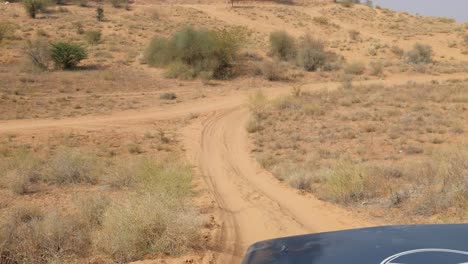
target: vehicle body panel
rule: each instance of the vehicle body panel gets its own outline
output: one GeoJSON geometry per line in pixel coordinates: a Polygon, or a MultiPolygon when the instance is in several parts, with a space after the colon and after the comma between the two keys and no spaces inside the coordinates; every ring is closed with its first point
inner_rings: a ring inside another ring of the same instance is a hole
{"type": "Polygon", "coordinates": [[[275,239],[256,243],[249,248],[242,264],[288,264],[292,263],[299,264],[305,263],[310,264],[335,264],[342,263],[363,264],[367,263],[384,264],[400,263],[409,264],[453,264],[468,263],[468,224],[455,224],[451,225],[429,225],[395,226],[378,227],[305,235],[275,239]]]}

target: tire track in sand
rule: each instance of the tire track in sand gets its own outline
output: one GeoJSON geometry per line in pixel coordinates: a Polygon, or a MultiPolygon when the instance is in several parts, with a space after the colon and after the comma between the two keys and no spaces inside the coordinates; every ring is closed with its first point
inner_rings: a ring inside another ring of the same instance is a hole
{"type": "Polygon", "coordinates": [[[318,200],[310,195],[304,195],[293,189],[281,183],[270,174],[261,168],[250,155],[248,136],[245,130],[245,124],[250,116],[247,109],[243,107],[238,107],[227,110],[219,111],[211,115],[204,120],[194,124],[185,129],[184,136],[188,156],[204,177],[220,209],[221,229],[215,243],[221,248],[216,250],[214,263],[240,263],[242,256],[249,245],[258,241],[278,237],[317,232],[345,229],[371,225],[365,221],[353,219],[350,214],[345,210],[318,200]]]}

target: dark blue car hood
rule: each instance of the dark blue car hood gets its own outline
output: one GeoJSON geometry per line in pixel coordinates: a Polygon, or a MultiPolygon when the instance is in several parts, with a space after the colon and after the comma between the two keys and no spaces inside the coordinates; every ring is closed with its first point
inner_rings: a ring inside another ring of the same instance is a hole
{"type": "Polygon", "coordinates": [[[459,264],[463,263],[468,264],[468,224],[455,224],[453,225],[426,225],[404,226],[392,226],[368,228],[297,236],[275,239],[256,243],[249,248],[242,264],[272,264],[276,263],[287,264],[366,264],[459,264]]]}

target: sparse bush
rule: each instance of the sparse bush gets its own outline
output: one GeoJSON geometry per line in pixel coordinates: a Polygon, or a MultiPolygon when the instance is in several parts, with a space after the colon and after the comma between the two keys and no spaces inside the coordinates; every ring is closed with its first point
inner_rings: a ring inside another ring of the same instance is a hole
{"type": "Polygon", "coordinates": [[[144,58],[146,63],[153,66],[157,66],[159,67],[164,66],[170,63],[171,57],[168,53],[170,47],[169,46],[169,40],[165,38],[161,37],[156,37],[151,40],[151,41],[144,53],[144,58]]]}
{"type": "Polygon", "coordinates": [[[75,149],[64,148],[60,148],[51,158],[48,165],[48,172],[49,180],[58,184],[92,183],[93,184],[97,182],[96,168],[96,163],[91,155],[87,155],[75,149]]]}
{"type": "Polygon", "coordinates": [[[160,94],[160,99],[167,100],[173,100],[177,99],[177,95],[173,92],[167,92],[160,94]]]}
{"type": "Polygon", "coordinates": [[[339,203],[345,203],[357,202],[369,196],[369,192],[375,190],[369,184],[369,177],[366,171],[362,166],[346,161],[342,161],[333,168],[330,174],[325,181],[325,195],[327,199],[330,199],[339,203]]]}
{"type": "Polygon", "coordinates": [[[360,75],[364,73],[365,69],[366,69],[364,64],[361,62],[354,61],[356,62],[351,62],[347,64],[344,68],[345,73],[347,74],[360,75]]]}
{"type": "Polygon", "coordinates": [[[36,29],[36,35],[39,37],[48,37],[48,35],[46,31],[42,29],[38,29],[37,31],[36,29]]]}
{"type": "Polygon", "coordinates": [[[267,106],[267,99],[264,93],[260,90],[259,90],[254,94],[249,96],[248,105],[249,109],[252,113],[255,118],[260,119],[264,119],[267,106]]]}
{"type": "Polygon", "coordinates": [[[321,16],[319,17],[314,17],[313,20],[315,23],[322,25],[328,25],[329,23],[329,21],[327,17],[321,16]]]}
{"type": "Polygon", "coordinates": [[[78,21],[78,22],[73,23],[74,28],[75,26],[76,32],[77,34],[81,35],[85,33],[84,28],[82,23],[78,21]]]}
{"type": "Polygon", "coordinates": [[[77,205],[79,213],[80,220],[81,220],[91,228],[94,228],[102,225],[103,217],[106,210],[110,204],[110,199],[103,195],[97,194],[95,195],[90,195],[80,198],[77,205]]]}
{"type": "Polygon", "coordinates": [[[423,185],[425,190],[418,198],[414,210],[417,213],[423,215],[432,215],[446,210],[451,207],[454,208],[464,208],[468,199],[468,186],[465,175],[468,170],[468,152],[466,147],[457,147],[449,149],[444,149],[430,158],[425,162],[419,163],[410,167],[406,173],[412,176],[415,185],[423,185]]]}
{"type": "Polygon", "coordinates": [[[343,0],[339,2],[341,5],[347,8],[353,7],[354,4],[359,3],[361,2],[358,0],[343,0]]]}
{"type": "Polygon", "coordinates": [[[41,178],[40,161],[38,160],[28,153],[24,152],[19,152],[14,155],[8,167],[3,168],[4,174],[2,178],[0,178],[2,185],[6,187],[12,191],[12,192],[20,195],[30,193],[35,191],[35,185],[41,178]]]}
{"type": "Polygon", "coordinates": [[[264,61],[261,66],[261,71],[264,78],[270,81],[279,81],[284,80],[286,79],[285,75],[285,71],[284,66],[280,63],[282,62],[274,61],[264,61]]]}
{"type": "Polygon", "coordinates": [[[174,159],[160,161],[144,160],[136,167],[136,177],[140,193],[127,200],[113,204],[105,212],[102,224],[102,229],[98,235],[98,248],[110,255],[118,262],[126,262],[139,259],[148,254],[162,253],[172,255],[176,255],[182,253],[188,249],[199,246],[199,230],[201,222],[195,211],[187,206],[186,202],[191,193],[192,176],[190,167],[174,159]]]}
{"type": "Polygon", "coordinates": [[[185,199],[191,192],[192,174],[190,167],[182,162],[172,159],[157,161],[149,160],[143,160],[138,165],[136,178],[141,186],[141,189],[156,193],[163,193],[175,200],[185,199]]]}
{"type": "Polygon", "coordinates": [[[49,3],[47,0],[22,0],[22,3],[26,11],[31,18],[36,18],[36,15],[38,12],[45,11],[49,3]]]}
{"type": "Polygon", "coordinates": [[[292,187],[300,190],[311,191],[313,183],[318,181],[317,175],[315,175],[313,170],[307,169],[292,163],[288,162],[284,162],[276,165],[277,166],[272,166],[272,170],[274,174],[278,179],[287,183],[292,187]]]}
{"type": "Polygon", "coordinates": [[[351,40],[356,41],[360,40],[360,32],[355,30],[352,30],[348,31],[349,36],[351,40]]]}
{"type": "Polygon", "coordinates": [[[309,35],[305,35],[300,42],[297,55],[297,61],[298,65],[305,69],[307,71],[314,71],[322,67],[326,63],[327,59],[327,55],[324,50],[324,44],[320,41],[314,38],[309,35]]]}
{"type": "Polygon", "coordinates": [[[16,26],[14,23],[6,21],[0,21],[0,43],[5,39],[11,38],[16,28],[16,26]]]}
{"type": "Polygon", "coordinates": [[[48,40],[44,38],[39,38],[35,40],[28,40],[23,50],[25,54],[29,59],[34,66],[43,70],[48,70],[51,60],[48,40]]]}
{"type": "Polygon", "coordinates": [[[270,47],[272,55],[282,60],[289,60],[295,58],[297,51],[296,46],[295,39],[285,31],[275,31],[270,34],[270,47]]]}
{"type": "Polygon", "coordinates": [[[383,65],[382,61],[373,61],[369,63],[370,69],[370,74],[374,76],[379,76],[383,74],[384,65],[383,65]]]}
{"type": "Polygon", "coordinates": [[[431,46],[418,43],[416,43],[413,48],[413,49],[405,53],[406,60],[408,63],[415,64],[427,64],[432,62],[432,48],[431,46]]]}
{"type": "Polygon", "coordinates": [[[109,168],[106,172],[105,182],[112,187],[117,188],[125,188],[134,187],[138,182],[136,177],[137,171],[136,172],[137,166],[132,162],[123,164],[117,161],[114,165],[109,168]]]}
{"type": "Polygon", "coordinates": [[[196,212],[182,204],[171,205],[164,196],[148,194],[134,197],[122,203],[114,204],[108,209],[104,215],[102,229],[98,235],[98,240],[97,244],[100,250],[112,256],[114,260],[120,263],[125,263],[140,259],[144,256],[149,254],[162,253],[170,255],[178,255],[190,248],[199,247],[199,230],[201,222],[198,218],[196,212]]]}
{"type": "Polygon", "coordinates": [[[78,63],[82,60],[87,58],[87,53],[85,49],[81,46],[77,44],[66,42],[59,42],[51,44],[51,49],[50,51],[51,57],[57,67],[63,69],[70,69],[76,67],[78,63]]]}
{"type": "Polygon", "coordinates": [[[404,50],[401,48],[397,46],[392,46],[391,48],[391,52],[396,55],[396,56],[401,57],[404,55],[404,50]]]}
{"type": "Polygon", "coordinates": [[[95,30],[97,31],[89,31],[85,33],[86,39],[89,44],[94,45],[98,44],[101,40],[102,34],[100,30],[95,30]]]}
{"type": "Polygon", "coordinates": [[[6,257],[15,263],[49,263],[53,260],[58,260],[63,263],[60,259],[67,256],[82,256],[86,255],[90,248],[91,244],[90,230],[76,217],[72,216],[60,216],[56,213],[44,213],[35,207],[17,207],[5,218],[0,227],[0,249],[2,257],[6,257]]]}
{"type": "Polygon", "coordinates": [[[188,65],[178,61],[168,65],[165,75],[166,78],[178,78],[184,80],[192,80],[196,78],[197,74],[196,69],[193,68],[188,65]]]}
{"type": "Polygon", "coordinates": [[[187,28],[175,33],[170,39],[167,39],[158,37],[152,40],[145,52],[145,61],[152,66],[170,66],[167,76],[188,79],[194,78],[203,72],[204,77],[211,76],[216,79],[227,79],[232,77],[235,73],[234,67],[238,56],[238,51],[243,40],[242,33],[235,30],[210,31],[208,30],[196,30],[191,28],[187,28]]]}
{"type": "Polygon", "coordinates": [[[263,125],[262,127],[261,121],[256,118],[251,118],[248,122],[246,126],[246,129],[248,133],[254,133],[263,130],[263,125]]]}
{"type": "Polygon", "coordinates": [[[7,172],[5,176],[6,183],[8,188],[13,192],[20,195],[29,193],[33,192],[34,174],[19,170],[12,170],[8,172],[7,172]]]}
{"type": "Polygon", "coordinates": [[[127,6],[128,4],[128,0],[111,0],[111,2],[112,6],[116,8],[120,8],[124,6],[127,6]]]}

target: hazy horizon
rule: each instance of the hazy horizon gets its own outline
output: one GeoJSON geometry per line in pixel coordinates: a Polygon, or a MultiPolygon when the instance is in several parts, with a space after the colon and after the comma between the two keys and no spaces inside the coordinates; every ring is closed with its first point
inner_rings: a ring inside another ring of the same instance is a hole
{"type": "Polygon", "coordinates": [[[467,13],[468,1],[466,0],[447,0],[443,1],[437,0],[373,0],[374,4],[392,9],[399,11],[403,11],[408,12],[413,14],[417,14],[427,16],[448,17],[453,18],[460,22],[468,22],[468,11],[467,13]]]}

